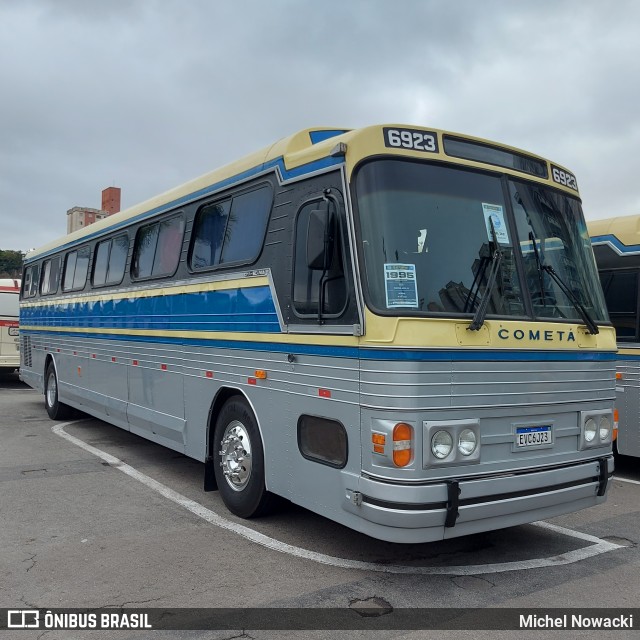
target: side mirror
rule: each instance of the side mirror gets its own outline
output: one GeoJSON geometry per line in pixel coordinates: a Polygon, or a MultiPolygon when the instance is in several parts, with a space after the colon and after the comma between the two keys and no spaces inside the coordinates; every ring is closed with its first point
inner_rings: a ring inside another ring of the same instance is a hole
{"type": "Polygon", "coordinates": [[[333,247],[335,232],[335,217],[330,201],[324,201],[319,204],[319,208],[311,211],[309,218],[307,230],[307,243],[306,247],[307,263],[309,269],[314,270],[327,271],[330,267],[333,254],[333,247]]]}

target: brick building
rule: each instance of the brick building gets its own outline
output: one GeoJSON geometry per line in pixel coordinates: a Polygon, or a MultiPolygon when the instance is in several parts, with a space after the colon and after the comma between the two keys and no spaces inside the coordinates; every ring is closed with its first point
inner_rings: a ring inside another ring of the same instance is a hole
{"type": "Polygon", "coordinates": [[[102,208],[98,209],[83,207],[73,207],[67,211],[67,233],[73,232],[120,211],[121,201],[121,189],[117,187],[110,187],[102,190],[102,208]]]}

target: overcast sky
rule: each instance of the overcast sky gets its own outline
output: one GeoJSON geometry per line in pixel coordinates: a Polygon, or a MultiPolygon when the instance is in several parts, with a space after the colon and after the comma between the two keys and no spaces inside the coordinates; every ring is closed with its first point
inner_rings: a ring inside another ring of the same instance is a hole
{"type": "Polygon", "coordinates": [[[66,211],[74,206],[101,207],[101,189],[114,185],[122,188],[122,206],[126,208],[308,126],[357,127],[386,122],[414,124],[468,133],[526,149],[566,166],[576,174],[587,219],[640,213],[640,3],[636,0],[506,0],[0,0],[0,249],[28,250],[66,233],[66,211]]]}

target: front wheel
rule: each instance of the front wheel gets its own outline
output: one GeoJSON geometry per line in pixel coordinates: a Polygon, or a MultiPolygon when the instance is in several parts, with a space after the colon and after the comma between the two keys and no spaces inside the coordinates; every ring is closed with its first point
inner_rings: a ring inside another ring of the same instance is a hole
{"type": "Polygon", "coordinates": [[[227,401],[220,412],[214,429],[213,456],[215,461],[214,470],[218,488],[224,503],[231,512],[240,517],[249,518],[265,515],[273,506],[274,496],[266,490],[263,447],[256,419],[246,400],[240,397],[234,397],[227,401]]]}
{"type": "Polygon", "coordinates": [[[64,420],[73,416],[73,409],[67,405],[59,402],[58,393],[58,382],[56,370],[53,362],[50,362],[46,370],[44,390],[45,400],[45,406],[49,417],[53,420],[64,420]]]}

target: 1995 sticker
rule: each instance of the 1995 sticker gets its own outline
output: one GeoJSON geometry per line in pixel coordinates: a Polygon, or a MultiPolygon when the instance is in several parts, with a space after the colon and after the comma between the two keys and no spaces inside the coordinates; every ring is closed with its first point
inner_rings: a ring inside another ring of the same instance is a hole
{"type": "Polygon", "coordinates": [[[438,153],[438,147],[437,136],[435,132],[423,131],[413,129],[397,128],[390,128],[384,127],[383,131],[385,146],[393,148],[397,148],[420,151],[431,153],[438,153]]]}

